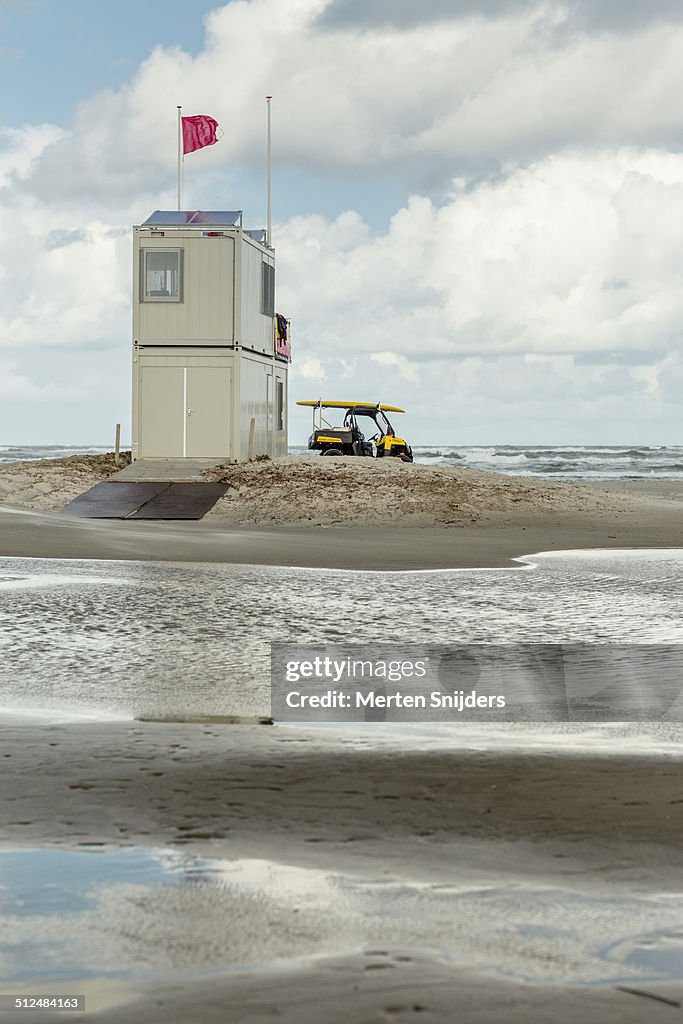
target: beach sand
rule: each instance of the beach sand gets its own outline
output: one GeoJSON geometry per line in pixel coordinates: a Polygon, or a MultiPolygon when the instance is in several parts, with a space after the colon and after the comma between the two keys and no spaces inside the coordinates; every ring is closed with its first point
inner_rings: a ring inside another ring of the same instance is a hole
{"type": "MultiPolygon", "coordinates": [[[[375,735],[266,726],[123,722],[103,724],[4,726],[3,784],[0,799],[4,847],[78,848],[92,844],[170,848],[236,863],[269,862],[311,872],[312,897],[327,873],[361,886],[362,899],[386,899],[386,918],[359,918],[342,885],[321,918],[300,891],[300,912],[286,891],[271,890],[266,916],[253,894],[226,919],[198,901],[199,927],[191,957],[205,957],[206,976],[182,977],[184,947],[176,933],[162,925],[179,908],[160,891],[150,909],[141,895],[123,896],[128,908],[123,916],[104,904],[99,939],[131,949],[151,939],[150,911],[157,916],[155,958],[176,968],[145,978],[120,979],[119,995],[89,979],[90,1007],[111,1007],[89,1016],[100,1024],[282,1020],[286,1024],[326,1021],[360,1024],[413,1021],[571,1021],[578,1013],[587,1022],[664,1020],[673,1008],[648,996],[683,999],[683,984],[631,983],[641,996],[620,991],[618,979],[599,986],[563,985],[556,982],[553,947],[568,948],[571,921],[559,921],[556,906],[545,920],[549,957],[530,958],[532,977],[523,983],[506,974],[506,934],[477,944],[477,912],[431,933],[429,918],[401,921],[400,902],[411,892],[439,900],[439,893],[482,892],[484,917],[492,911],[485,890],[508,886],[533,902],[543,890],[562,889],[578,900],[595,897],[614,902],[680,890],[683,879],[683,791],[678,753],[632,756],[601,751],[497,750],[438,743],[407,746],[388,732],[375,735]],[[237,950],[248,947],[251,966],[240,962],[237,950]]],[[[591,914],[578,941],[588,947],[600,945],[600,916],[591,914]]],[[[60,1019],[77,1021],[83,1016],[64,1014],[60,1019]]]]}
{"type": "MultiPolygon", "coordinates": [[[[613,751],[496,748],[489,744],[406,743],[391,735],[203,722],[38,724],[4,719],[2,729],[1,850],[5,849],[107,849],[125,846],[169,849],[229,862],[260,861],[309,872],[312,881],[331,874],[342,879],[339,906],[301,914],[272,890],[263,911],[254,899],[219,918],[208,902],[183,904],[184,920],[195,920],[192,942],[173,929],[175,907],[162,892],[149,902],[140,893],[104,913],[96,925],[121,949],[156,949],[160,965],[151,978],[85,978],[76,985],[38,974],[22,987],[88,992],[89,1014],[58,1014],[63,1021],[95,1020],[99,1024],[205,1024],[280,1020],[285,1024],[400,1024],[408,1022],[627,1022],[669,1020],[683,999],[683,983],[618,983],[632,968],[617,962],[613,979],[601,985],[568,984],[545,936],[563,924],[561,907],[538,924],[542,954],[529,959],[529,978],[505,969],[521,940],[505,937],[477,946],[478,915],[429,932],[429,918],[401,918],[406,892],[437,901],[439,892],[511,890],[528,909],[544,890],[571,892],[590,909],[582,940],[600,945],[602,923],[594,900],[670,899],[683,882],[683,777],[678,751],[632,754],[616,739],[613,751]],[[361,926],[342,899],[345,887],[364,886],[369,899],[397,890],[375,923],[361,926]],[[174,965],[190,954],[206,971],[184,974],[174,965]]],[[[564,485],[478,472],[338,459],[330,466],[312,459],[265,461],[212,471],[235,485],[212,513],[198,524],[83,521],[61,514],[66,502],[113,472],[113,460],[95,464],[81,458],[0,468],[0,554],[52,558],[156,559],[381,569],[505,566],[526,553],[574,548],[681,547],[681,487],[673,484],[564,485]]]]}
{"type": "Polygon", "coordinates": [[[232,487],[204,519],[196,523],[156,523],[80,520],[62,514],[65,503],[114,472],[113,456],[85,456],[35,463],[16,463],[0,469],[0,555],[77,558],[157,559],[360,569],[440,568],[509,566],[513,557],[542,551],[593,548],[679,547],[682,543],[683,485],[673,483],[643,485],[639,480],[612,485],[560,484],[532,477],[512,477],[481,471],[345,458],[294,457],[245,463],[209,471],[206,479],[225,479],[232,487]]]}

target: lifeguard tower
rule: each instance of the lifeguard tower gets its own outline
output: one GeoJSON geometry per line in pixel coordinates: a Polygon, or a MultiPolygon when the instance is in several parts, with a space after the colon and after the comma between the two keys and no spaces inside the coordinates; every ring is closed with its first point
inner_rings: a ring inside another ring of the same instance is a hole
{"type": "Polygon", "coordinates": [[[132,460],[173,458],[235,460],[258,454],[287,455],[288,368],[291,357],[290,323],[275,312],[275,259],[273,249],[266,244],[266,232],[243,229],[241,211],[155,211],[142,225],[134,227],[133,266],[133,395],[132,460]]]}

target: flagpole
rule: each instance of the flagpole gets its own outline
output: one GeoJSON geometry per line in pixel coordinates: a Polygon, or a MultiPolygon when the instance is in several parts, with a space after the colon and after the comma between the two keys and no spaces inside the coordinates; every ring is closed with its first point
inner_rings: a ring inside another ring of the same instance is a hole
{"type": "Polygon", "coordinates": [[[182,168],[183,164],[182,151],[182,119],[181,112],[182,108],[179,104],[177,107],[177,196],[178,210],[182,210],[182,168]]]}
{"type": "Polygon", "coordinates": [[[271,126],[271,102],[272,96],[266,96],[267,106],[267,225],[266,244],[272,248],[271,188],[272,168],[271,126]]]}

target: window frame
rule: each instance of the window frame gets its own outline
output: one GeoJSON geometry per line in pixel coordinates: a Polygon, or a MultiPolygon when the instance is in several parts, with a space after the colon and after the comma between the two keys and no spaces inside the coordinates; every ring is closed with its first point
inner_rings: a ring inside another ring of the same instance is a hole
{"type": "Polygon", "coordinates": [[[262,259],[261,264],[262,269],[261,276],[261,314],[267,316],[272,319],[275,315],[275,266],[262,259]]]}
{"type": "Polygon", "coordinates": [[[171,247],[143,246],[140,250],[140,302],[151,303],[182,303],[184,288],[184,249],[180,247],[171,247]],[[151,295],[147,294],[148,254],[161,254],[175,254],[178,259],[178,295],[151,295]]]}
{"type": "Polygon", "coordinates": [[[285,431],[285,382],[281,377],[276,377],[276,417],[276,431],[285,431]]]}

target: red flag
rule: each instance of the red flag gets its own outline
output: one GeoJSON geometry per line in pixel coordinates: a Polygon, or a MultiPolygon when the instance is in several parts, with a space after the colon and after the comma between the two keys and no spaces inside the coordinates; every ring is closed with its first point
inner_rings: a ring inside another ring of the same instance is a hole
{"type": "Polygon", "coordinates": [[[216,132],[219,123],[212,117],[205,115],[182,116],[183,153],[187,154],[218,142],[216,132]]]}

